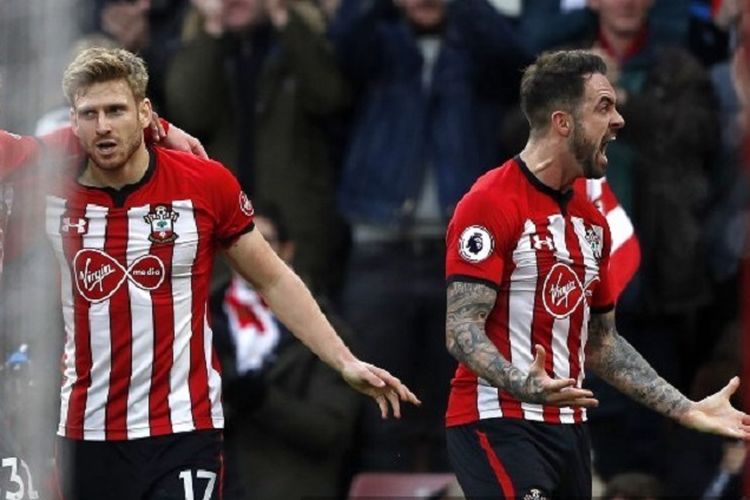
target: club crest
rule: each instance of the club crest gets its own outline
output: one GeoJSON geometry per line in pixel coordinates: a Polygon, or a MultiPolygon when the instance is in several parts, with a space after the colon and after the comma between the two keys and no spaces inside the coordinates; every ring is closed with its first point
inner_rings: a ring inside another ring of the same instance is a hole
{"type": "Polygon", "coordinates": [[[156,205],[144,218],[145,222],[151,225],[151,232],[148,238],[151,242],[160,244],[173,242],[180,236],[174,232],[173,227],[174,222],[178,219],[179,214],[173,211],[164,205],[156,205]]]}
{"type": "Polygon", "coordinates": [[[586,230],[585,238],[591,249],[594,256],[597,260],[600,260],[602,256],[602,251],[603,229],[598,226],[587,227],[586,230]]]}

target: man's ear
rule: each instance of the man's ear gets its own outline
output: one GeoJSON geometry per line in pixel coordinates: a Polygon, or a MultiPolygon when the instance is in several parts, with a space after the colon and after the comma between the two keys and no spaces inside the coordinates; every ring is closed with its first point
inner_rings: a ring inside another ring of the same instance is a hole
{"type": "Polygon", "coordinates": [[[76,113],[74,108],[72,106],[69,110],[69,117],[71,128],[73,132],[76,137],[79,137],[79,126],[77,113],[76,113]]]}
{"type": "Polygon", "coordinates": [[[142,128],[146,128],[151,122],[152,116],[152,104],[149,98],[145,98],[139,103],[138,108],[139,120],[142,128]]]}
{"type": "Polygon", "coordinates": [[[572,116],[568,113],[564,111],[554,111],[551,116],[551,127],[560,135],[564,137],[568,137],[572,132],[573,124],[572,116]]]}

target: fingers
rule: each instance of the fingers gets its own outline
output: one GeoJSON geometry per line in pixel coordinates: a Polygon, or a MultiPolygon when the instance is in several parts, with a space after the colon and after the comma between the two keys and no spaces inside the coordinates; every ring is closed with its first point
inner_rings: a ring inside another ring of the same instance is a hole
{"type": "Polygon", "coordinates": [[[544,387],[545,391],[551,393],[563,391],[574,387],[576,383],[575,379],[570,378],[566,379],[550,379],[544,383],[544,387]]]}
{"type": "Polygon", "coordinates": [[[382,419],[386,419],[388,416],[388,403],[385,396],[383,394],[379,394],[374,397],[380,409],[382,419]]]}
{"type": "Polygon", "coordinates": [[[738,376],[734,376],[724,388],[720,391],[722,395],[728,399],[735,393],[740,384],[740,380],[738,376]]]}
{"type": "Polygon", "coordinates": [[[207,153],[201,142],[196,138],[192,136],[188,136],[188,143],[191,151],[194,155],[204,159],[208,159],[207,153]]]}
{"type": "Polygon", "coordinates": [[[400,399],[416,405],[421,405],[421,402],[411,390],[396,377],[391,374],[386,370],[370,364],[367,364],[368,369],[376,375],[395,391],[400,399]]]}
{"type": "Polygon", "coordinates": [[[393,413],[396,418],[401,418],[400,406],[400,402],[398,394],[393,390],[388,390],[385,394],[393,410],[393,413]]]}
{"type": "Polygon", "coordinates": [[[585,389],[571,388],[567,388],[549,395],[545,403],[549,405],[591,408],[598,406],[598,400],[593,397],[593,393],[589,390],[585,389]]]}
{"type": "Polygon", "coordinates": [[[537,344],[534,346],[535,352],[535,357],[533,362],[530,367],[529,372],[537,371],[544,371],[545,362],[546,358],[546,353],[544,349],[541,345],[537,344]]]}

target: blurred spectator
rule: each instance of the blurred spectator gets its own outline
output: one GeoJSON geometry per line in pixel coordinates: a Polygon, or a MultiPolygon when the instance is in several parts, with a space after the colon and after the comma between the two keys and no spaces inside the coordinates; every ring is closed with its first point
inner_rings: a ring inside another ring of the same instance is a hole
{"type": "Polygon", "coordinates": [[[244,188],[258,197],[276,202],[295,237],[297,248],[294,263],[295,270],[319,293],[327,293],[338,286],[343,270],[341,255],[346,241],[345,225],[337,214],[335,203],[336,166],[332,158],[324,123],[349,103],[348,89],[336,66],[333,54],[325,38],[325,19],[318,7],[310,0],[192,0],[195,13],[199,15],[200,27],[174,58],[168,77],[168,114],[174,122],[201,139],[211,155],[233,168],[244,188]]]}
{"type": "MultiPolygon", "coordinates": [[[[718,436],[704,434],[684,428],[677,428],[671,435],[660,471],[669,494],[677,497],[692,498],[739,498],[741,491],[741,473],[745,457],[745,444],[732,441],[718,436]]],[[[741,348],[740,327],[738,323],[733,323],[723,331],[714,349],[706,352],[706,359],[697,371],[689,395],[692,400],[699,400],[722,388],[726,378],[736,376],[741,370],[740,356],[741,348]]],[[[732,403],[742,408],[739,391],[732,398],[732,403]]]]}
{"type": "Polygon", "coordinates": [[[622,473],[615,476],[608,482],[602,500],[658,500],[663,497],[663,488],[659,480],[655,477],[648,474],[637,472],[632,472],[628,473],[622,473]]]}
{"type": "MultiPolygon", "coordinates": [[[[338,375],[288,332],[253,289],[236,275],[227,286],[215,294],[212,301],[215,336],[225,374],[225,403],[228,421],[225,438],[227,457],[226,499],[276,500],[309,497],[334,498],[340,496],[345,485],[345,459],[352,442],[355,421],[359,408],[359,398],[338,375]]],[[[295,246],[284,224],[279,210],[273,205],[256,204],[255,219],[256,227],[279,255],[288,263],[293,259],[295,246]]],[[[347,327],[330,312],[324,309],[329,319],[347,342],[351,340],[347,327]]]]}
{"type": "Polygon", "coordinates": [[[119,46],[137,54],[144,59],[148,67],[150,77],[147,92],[157,111],[163,113],[165,101],[165,82],[168,63],[179,47],[182,24],[189,5],[186,0],[79,0],[79,15],[82,34],[102,33],[112,38],[119,46]]]}
{"type": "Polygon", "coordinates": [[[510,21],[485,0],[411,0],[383,1],[343,0],[330,32],[343,68],[360,92],[339,192],[339,206],[353,225],[353,253],[342,301],[344,316],[354,325],[366,354],[394,371],[415,386],[424,404],[418,412],[407,411],[401,421],[383,423],[373,409],[365,410],[361,467],[379,470],[436,470],[447,468],[442,423],[449,380],[455,365],[444,347],[445,284],[443,274],[445,224],[456,203],[481,173],[496,165],[505,153],[500,151],[498,137],[504,110],[518,99],[519,69],[528,61],[510,21]]]}

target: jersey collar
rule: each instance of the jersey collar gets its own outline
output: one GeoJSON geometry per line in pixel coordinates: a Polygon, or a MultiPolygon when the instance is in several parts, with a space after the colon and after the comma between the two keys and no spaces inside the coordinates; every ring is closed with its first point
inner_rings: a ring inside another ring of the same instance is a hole
{"type": "Polygon", "coordinates": [[[573,189],[571,188],[565,191],[556,190],[540,181],[530,170],[519,154],[514,157],[515,162],[533,187],[544,194],[554,199],[560,206],[563,212],[573,195],[573,189]]]}

